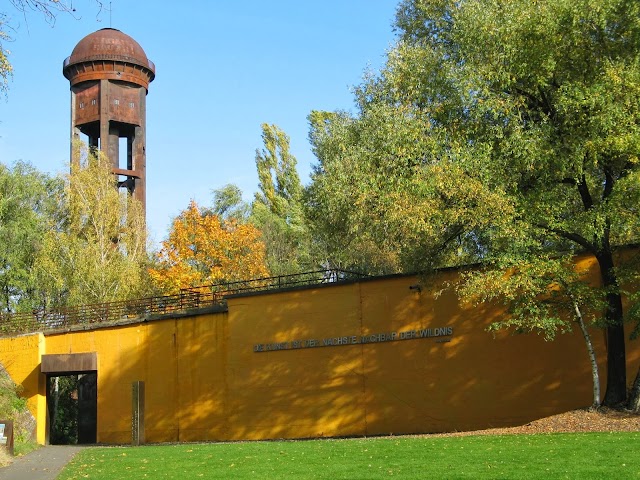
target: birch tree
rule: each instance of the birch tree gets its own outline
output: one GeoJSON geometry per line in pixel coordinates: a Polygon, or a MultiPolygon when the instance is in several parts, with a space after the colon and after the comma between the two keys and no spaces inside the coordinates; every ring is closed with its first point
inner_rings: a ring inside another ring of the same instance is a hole
{"type": "Polygon", "coordinates": [[[35,265],[36,274],[41,287],[43,308],[105,302],[128,299],[146,295],[149,283],[147,275],[146,233],[142,208],[139,202],[116,188],[116,179],[111,172],[109,160],[100,152],[94,153],[84,149],[80,161],[72,163],[70,173],[66,178],[65,188],[59,199],[59,214],[49,226],[35,265]]]}

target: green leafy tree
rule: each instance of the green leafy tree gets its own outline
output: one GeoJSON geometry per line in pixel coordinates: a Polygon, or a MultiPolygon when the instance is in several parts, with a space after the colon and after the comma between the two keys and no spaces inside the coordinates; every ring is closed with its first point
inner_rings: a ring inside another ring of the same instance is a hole
{"type": "Polygon", "coordinates": [[[61,188],[61,182],[37,171],[28,164],[19,162],[10,168],[0,164],[0,308],[5,312],[13,312],[30,306],[37,288],[32,274],[35,260],[41,245],[41,240],[47,229],[47,221],[52,214],[56,204],[51,200],[61,188]]]}
{"type": "MultiPolygon", "coordinates": [[[[381,189],[394,190],[387,180],[400,182],[401,176],[394,173],[393,179],[383,177],[383,184],[377,181],[378,172],[374,169],[372,155],[386,156],[374,146],[366,146],[365,142],[371,138],[369,129],[375,121],[366,122],[365,113],[358,120],[343,112],[328,112],[314,111],[309,115],[310,131],[309,138],[315,154],[319,161],[312,174],[312,181],[305,191],[306,213],[314,240],[321,248],[324,264],[333,267],[352,269],[369,273],[385,273],[398,271],[400,262],[397,249],[391,244],[391,237],[378,235],[379,229],[384,229],[377,203],[386,199],[381,196],[381,189]]],[[[394,114],[393,109],[389,109],[390,116],[394,114]]],[[[394,204],[390,200],[387,205],[394,204]]]]}
{"type": "Polygon", "coordinates": [[[379,75],[370,77],[357,91],[358,115],[325,117],[312,132],[319,161],[310,190],[311,206],[319,206],[324,224],[338,225],[354,239],[368,239],[396,259],[391,268],[406,269],[478,260],[502,269],[514,250],[522,252],[521,264],[527,264],[540,254],[555,256],[583,252],[592,253],[599,267],[607,345],[607,386],[604,403],[611,406],[624,402],[627,389],[622,295],[616,271],[621,265],[614,248],[639,238],[640,130],[640,4],[629,0],[511,0],[404,0],[398,8],[397,25],[400,38],[379,75]]]}
{"type": "Polygon", "coordinates": [[[289,138],[278,126],[264,123],[261,127],[262,131],[263,149],[256,151],[256,164],[259,181],[259,190],[256,194],[255,201],[266,206],[275,214],[283,218],[292,220],[296,214],[295,209],[300,200],[302,188],[296,168],[297,161],[294,156],[290,153],[289,138]]]}
{"type": "Polygon", "coordinates": [[[142,207],[135,199],[116,188],[116,180],[111,172],[108,159],[101,153],[95,154],[84,149],[78,162],[72,164],[64,189],[58,200],[60,208],[58,217],[53,220],[43,240],[43,244],[35,264],[35,274],[41,291],[40,306],[46,308],[123,300],[145,295],[149,290],[150,280],[147,275],[146,232],[142,207]]]}
{"type": "MultiPolygon", "coordinates": [[[[437,131],[428,132],[429,118],[411,106],[377,101],[361,101],[359,114],[356,118],[341,112],[331,115],[320,112],[312,112],[310,138],[319,162],[314,169],[311,185],[307,189],[307,207],[315,236],[325,244],[332,262],[369,273],[392,273],[402,271],[425,271],[436,267],[458,265],[474,261],[482,254],[477,232],[478,228],[496,220],[496,212],[512,213],[512,206],[500,193],[489,190],[477,179],[469,177],[458,161],[451,159],[452,152],[446,150],[437,131]]],[[[465,151],[454,152],[460,158],[468,155],[465,151]]]]}
{"type": "Polygon", "coordinates": [[[225,221],[235,220],[239,223],[245,223],[249,217],[251,208],[249,204],[243,200],[241,190],[237,185],[231,184],[227,184],[220,188],[213,191],[213,205],[211,209],[202,209],[206,213],[208,211],[225,221]]]}
{"type": "Polygon", "coordinates": [[[259,189],[252,204],[250,221],[261,230],[266,247],[269,270],[275,275],[295,273],[313,268],[309,231],[304,215],[302,200],[302,186],[296,168],[297,161],[290,152],[289,137],[276,125],[262,124],[263,149],[256,151],[256,164],[259,180],[259,189]]]}
{"type": "Polygon", "coordinates": [[[473,166],[475,172],[504,190],[516,207],[518,223],[529,229],[533,238],[557,251],[568,248],[590,252],[597,260],[606,301],[605,317],[608,361],[607,389],[604,401],[606,405],[617,405],[626,399],[626,364],[622,298],[617,277],[613,245],[626,242],[638,235],[637,206],[640,200],[638,196],[640,137],[640,106],[636,100],[640,90],[640,8],[637,2],[584,0],[578,2],[558,1],[536,2],[513,1],[504,5],[499,2],[475,1],[461,4],[454,16],[454,29],[448,38],[460,48],[456,55],[464,64],[464,73],[468,81],[474,124],[468,136],[481,142],[486,153],[473,166]],[[496,48],[479,48],[490,44],[496,48]]]}

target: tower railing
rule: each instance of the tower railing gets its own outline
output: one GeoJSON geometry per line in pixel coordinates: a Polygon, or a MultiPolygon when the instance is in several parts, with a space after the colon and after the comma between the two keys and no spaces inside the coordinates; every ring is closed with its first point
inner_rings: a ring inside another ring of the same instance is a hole
{"type": "Polygon", "coordinates": [[[0,335],[6,335],[80,328],[88,329],[124,321],[189,312],[211,307],[224,306],[226,298],[231,296],[342,283],[360,280],[369,275],[344,270],[330,269],[295,274],[213,284],[183,289],[177,294],[122,301],[74,306],[49,310],[37,310],[30,312],[0,314],[0,335]]]}

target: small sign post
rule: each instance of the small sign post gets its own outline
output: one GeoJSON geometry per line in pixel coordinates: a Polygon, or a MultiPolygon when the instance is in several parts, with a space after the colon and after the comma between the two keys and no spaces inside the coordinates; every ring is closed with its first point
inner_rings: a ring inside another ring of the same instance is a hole
{"type": "Polygon", "coordinates": [[[12,457],[14,454],[14,424],[12,420],[0,420],[0,447],[5,448],[12,457]]]}
{"type": "Polygon", "coordinates": [[[132,383],[132,445],[137,446],[144,444],[145,442],[144,411],[145,396],[144,383],[143,381],[136,381],[132,383]]]}

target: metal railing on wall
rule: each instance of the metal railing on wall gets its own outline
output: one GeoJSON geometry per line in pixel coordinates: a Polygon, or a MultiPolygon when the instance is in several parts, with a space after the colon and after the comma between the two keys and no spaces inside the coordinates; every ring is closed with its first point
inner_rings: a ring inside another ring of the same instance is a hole
{"type": "Polygon", "coordinates": [[[55,310],[42,310],[30,312],[0,314],[0,334],[6,335],[41,331],[62,330],[77,327],[90,328],[123,320],[141,318],[157,315],[168,315],[222,305],[228,296],[273,291],[283,289],[299,288],[353,281],[367,277],[367,275],[343,270],[332,269],[247,280],[221,283],[184,289],[177,294],[122,301],[68,307],[55,310]]]}

